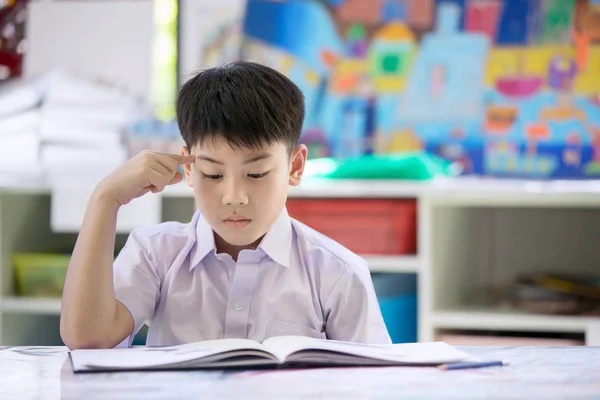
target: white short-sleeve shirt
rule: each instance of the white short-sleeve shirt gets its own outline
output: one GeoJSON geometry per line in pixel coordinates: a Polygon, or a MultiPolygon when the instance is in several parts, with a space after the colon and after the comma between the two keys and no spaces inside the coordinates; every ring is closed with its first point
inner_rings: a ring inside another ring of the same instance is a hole
{"type": "Polygon", "coordinates": [[[242,250],[236,263],[227,253],[216,254],[213,231],[199,211],[195,213],[190,223],[169,222],[134,230],[114,263],[114,280],[116,297],[131,313],[135,322],[134,332],[122,345],[130,345],[134,335],[145,323],[149,325],[147,345],[171,345],[223,338],[248,338],[261,342],[268,337],[284,335],[296,335],[366,343],[391,343],[382,317],[367,264],[363,259],[332,240],[290,217],[285,208],[256,250],[242,250]]]}

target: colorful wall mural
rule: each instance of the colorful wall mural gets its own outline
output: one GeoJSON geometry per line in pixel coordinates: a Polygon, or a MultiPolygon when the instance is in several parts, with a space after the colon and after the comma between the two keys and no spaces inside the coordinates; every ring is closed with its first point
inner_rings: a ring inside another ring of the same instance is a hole
{"type": "Polygon", "coordinates": [[[462,164],[465,173],[499,176],[546,178],[600,178],[600,0],[248,0],[243,25],[243,58],[268,64],[283,72],[300,86],[306,97],[307,112],[302,140],[309,145],[311,157],[327,156],[350,157],[362,154],[426,150],[462,164]]]}

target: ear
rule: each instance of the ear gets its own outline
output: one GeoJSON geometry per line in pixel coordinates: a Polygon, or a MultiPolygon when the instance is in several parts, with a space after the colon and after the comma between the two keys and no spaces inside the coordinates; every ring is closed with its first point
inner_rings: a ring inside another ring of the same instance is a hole
{"type": "Polygon", "coordinates": [[[291,154],[290,162],[289,185],[293,186],[297,186],[300,184],[306,161],[308,152],[307,148],[304,144],[300,144],[294,148],[291,154]]]}
{"type": "MultiPolygon", "coordinates": [[[[187,186],[189,187],[193,187],[192,175],[192,171],[191,169],[193,164],[184,164],[183,167],[184,172],[187,186]]],[[[181,151],[181,155],[187,155],[191,154],[187,146],[182,146],[181,151]]]]}

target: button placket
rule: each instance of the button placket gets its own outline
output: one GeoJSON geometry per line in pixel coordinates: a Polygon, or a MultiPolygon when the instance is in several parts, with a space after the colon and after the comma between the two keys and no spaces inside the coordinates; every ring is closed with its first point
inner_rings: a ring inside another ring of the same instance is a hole
{"type": "Polygon", "coordinates": [[[250,306],[253,295],[255,283],[258,272],[258,263],[252,260],[238,259],[238,262],[235,266],[233,280],[229,297],[227,311],[225,321],[225,330],[224,334],[225,338],[246,338],[249,319],[250,306]]]}

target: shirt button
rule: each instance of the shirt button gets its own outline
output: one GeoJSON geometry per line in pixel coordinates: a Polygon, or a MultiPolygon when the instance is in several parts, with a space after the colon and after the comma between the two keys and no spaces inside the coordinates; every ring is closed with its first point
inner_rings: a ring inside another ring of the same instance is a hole
{"type": "Polygon", "coordinates": [[[244,305],[243,306],[243,302],[239,301],[235,303],[235,308],[237,311],[241,311],[242,310],[244,305]]]}

